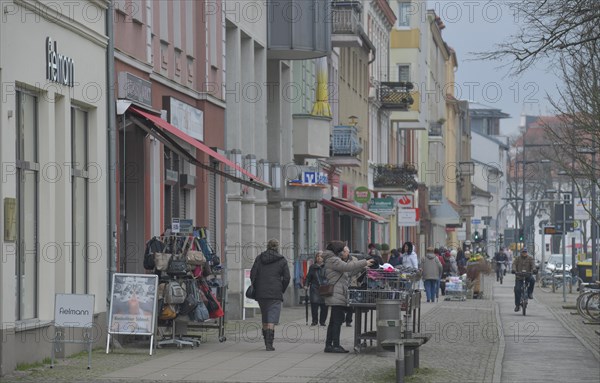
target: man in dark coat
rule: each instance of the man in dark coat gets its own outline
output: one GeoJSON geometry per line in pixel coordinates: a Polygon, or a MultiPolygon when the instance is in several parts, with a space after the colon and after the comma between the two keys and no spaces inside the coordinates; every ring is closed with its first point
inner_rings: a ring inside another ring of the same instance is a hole
{"type": "Polygon", "coordinates": [[[256,258],[251,270],[250,278],[256,293],[256,299],[261,310],[263,329],[263,334],[267,351],[274,351],[273,345],[274,335],[274,327],[279,321],[283,298],[283,295],[287,288],[291,279],[287,260],[278,252],[279,246],[279,240],[272,239],[268,241],[267,250],[263,252],[256,258]]]}

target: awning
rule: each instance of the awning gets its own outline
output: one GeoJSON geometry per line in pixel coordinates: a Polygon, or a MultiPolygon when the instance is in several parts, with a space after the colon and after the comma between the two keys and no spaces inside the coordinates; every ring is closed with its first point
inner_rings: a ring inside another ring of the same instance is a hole
{"type": "Polygon", "coordinates": [[[160,129],[148,128],[145,124],[134,117],[130,116],[133,121],[143,129],[154,136],[160,141],[179,154],[187,158],[189,162],[194,165],[223,176],[233,181],[261,190],[272,187],[270,184],[253,175],[245,169],[231,161],[226,157],[220,154],[204,144],[180,130],[158,116],[145,112],[134,107],[130,107],[129,110],[151,122],[160,129]],[[176,137],[190,144],[197,149],[207,154],[227,167],[226,169],[221,169],[199,161],[189,152],[178,144],[174,137],[176,137]],[[235,173],[244,175],[245,178],[238,177],[235,173]]]}
{"type": "Polygon", "coordinates": [[[462,224],[460,216],[457,212],[452,206],[450,202],[447,198],[444,198],[441,205],[434,205],[430,206],[431,219],[432,223],[437,224],[442,226],[451,225],[460,225],[462,224]]]}
{"type": "Polygon", "coordinates": [[[350,201],[334,197],[330,200],[324,199],[321,200],[321,203],[326,206],[330,207],[336,210],[346,212],[364,219],[374,221],[380,223],[384,223],[388,221],[386,219],[376,214],[369,211],[353,205],[350,201]]]}

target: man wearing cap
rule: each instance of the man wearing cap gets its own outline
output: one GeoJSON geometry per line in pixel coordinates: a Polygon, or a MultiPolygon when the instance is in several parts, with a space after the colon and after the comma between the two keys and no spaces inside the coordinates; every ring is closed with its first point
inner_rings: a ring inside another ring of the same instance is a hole
{"type": "Polygon", "coordinates": [[[522,284],[526,282],[528,283],[527,293],[529,299],[533,299],[533,293],[535,282],[533,275],[532,275],[535,269],[535,263],[533,258],[529,256],[526,247],[521,250],[520,256],[514,259],[512,269],[512,273],[519,272],[525,272],[532,273],[528,277],[520,276],[516,276],[514,292],[515,300],[515,307],[514,311],[518,312],[520,309],[521,294],[522,284]]]}

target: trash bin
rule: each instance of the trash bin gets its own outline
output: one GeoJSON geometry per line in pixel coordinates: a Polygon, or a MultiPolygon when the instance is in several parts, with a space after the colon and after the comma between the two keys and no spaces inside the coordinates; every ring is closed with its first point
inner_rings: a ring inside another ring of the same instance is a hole
{"type": "Polygon", "coordinates": [[[577,263],[578,275],[584,282],[588,283],[592,282],[592,265],[591,261],[582,261],[577,263]]]}
{"type": "Polygon", "coordinates": [[[401,300],[377,300],[376,303],[377,329],[377,356],[394,356],[394,349],[384,349],[383,345],[383,341],[388,340],[402,339],[401,332],[402,327],[401,324],[401,300]]]}

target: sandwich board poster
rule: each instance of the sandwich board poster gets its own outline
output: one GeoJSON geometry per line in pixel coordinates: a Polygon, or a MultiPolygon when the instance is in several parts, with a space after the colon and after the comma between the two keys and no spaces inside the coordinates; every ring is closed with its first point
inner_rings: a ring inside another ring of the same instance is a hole
{"type": "Polygon", "coordinates": [[[148,335],[153,335],[155,328],[155,322],[157,306],[157,294],[158,276],[150,274],[133,274],[115,273],[113,275],[108,330],[109,334],[148,335]]]}

